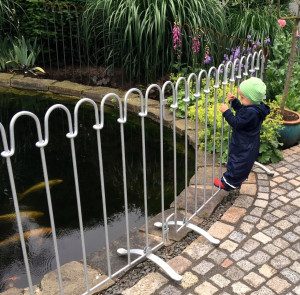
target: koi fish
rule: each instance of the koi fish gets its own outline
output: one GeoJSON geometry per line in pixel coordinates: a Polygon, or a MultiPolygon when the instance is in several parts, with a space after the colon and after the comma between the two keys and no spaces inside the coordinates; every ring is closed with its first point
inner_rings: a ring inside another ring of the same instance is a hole
{"type": "Polygon", "coordinates": [[[10,277],[3,280],[3,282],[12,282],[20,279],[20,276],[13,276],[15,277],[10,277]]]}
{"type": "MultiPolygon", "coordinates": [[[[43,189],[45,189],[45,182],[41,182],[31,187],[24,192],[19,194],[18,195],[18,200],[20,201],[29,194],[39,191],[43,189]]],[[[49,186],[50,188],[54,186],[55,185],[59,184],[63,182],[64,181],[60,179],[57,179],[53,180],[49,180],[49,186]]]]}
{"type": "Polygon", "coordinates": [[[10,277],[3,280],[2,282],[0,280],[0,283],[4,283],[8,283],[8,285],[11,289],[14,285],[14,284],[13,282],[20,279],[20,276],[13,276],[15,277],[10,277]]]}
{"type": "MultiPolygon", "coordinates": [[[[35,211],[22,211],[24,212],[20,212],[21,219],[22,218],[29,218],[33,220],[36,218],[43,216],[44,214],[43,212],[35,211]]],[[[14,213],[10,214],[5,214],[0,216],[0,221],[15,221],[16,219],[16,214],[14,213]]]]}
{"type": "MultiPolygon", "coordinates": [[[[23,233],[25,239],[42,236],[47,235],[48,235],[52,232],[51,228],[38,228],[40,229],[36,229],[29,231],[23,233]]],[[[20,241],[20,235],[18,234],[16,234],[6,239],[5,240],[0,242],[0,247],[6,246],[16,242],[19,241],[20,241]]]]}

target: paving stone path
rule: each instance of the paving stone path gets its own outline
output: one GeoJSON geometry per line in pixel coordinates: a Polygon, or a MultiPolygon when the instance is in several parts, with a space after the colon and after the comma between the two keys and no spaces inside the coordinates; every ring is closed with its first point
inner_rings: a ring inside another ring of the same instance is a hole
{"type": "Polygon", "coordinates": [[[134,286],[126,290],[121,294],[128,295],[149,295],[153,294],[164,295],[211,295],[215,294],[226,295],[240,294],[259,295],[271,295],[275,294],[292,295],[300,295],[300,145],[284,151],[284,161],[267,166],[276,173],[272,179],[261,168],[254,168],[249,181],[242,186],[239,197],[235,201],[232,207],[227,210],[220,220],[214,223],[208,231],[211,235],[221,240],[220,246],[213,246],[201,236],[187,247],[182,254],[167,262],[184,278],[180,284],[169,279],[163,271],[153,272],[144,277],[134,286]]]}

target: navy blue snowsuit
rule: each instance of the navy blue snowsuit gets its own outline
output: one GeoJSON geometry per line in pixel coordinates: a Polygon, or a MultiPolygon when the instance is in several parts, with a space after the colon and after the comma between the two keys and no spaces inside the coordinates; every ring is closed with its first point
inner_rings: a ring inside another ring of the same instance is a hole
{"type": "Polygon", "coordinates": [[[228,191],[240,186],[242,182],[246,180],[259,153],[260,141],[260,132],[263,121],[270,112],[270,108],[262,102],[260,104],[248,106],[243,106],[237,98],[232,101],[232,107],[236,112],[235,116],[229,108],[222,114],[233,130],[229,150],[229,156],[227,166],[227,171],[223,174],[222,181],[228,191]]]}

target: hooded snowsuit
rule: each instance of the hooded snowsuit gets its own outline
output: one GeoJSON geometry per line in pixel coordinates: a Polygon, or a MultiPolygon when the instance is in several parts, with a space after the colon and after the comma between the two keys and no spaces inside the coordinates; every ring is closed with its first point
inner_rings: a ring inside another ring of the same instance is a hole
{"type": "Polygon", "coordinates": [[[240,186],[242,182],[246,180],[259,153],[260,141],[260,132],[263,121],[270,112],[270,108],[262,102],[259,104],[248,106],[243,106],[237,98],[232,101],[232,107],[236,112],[235,116],[230,109],[226,110],[223,114],[226,120],[233,129],[229,151],[229,157],[227,165],[227,171],[223,174],[222,181],[228,191],[240,186]]]}

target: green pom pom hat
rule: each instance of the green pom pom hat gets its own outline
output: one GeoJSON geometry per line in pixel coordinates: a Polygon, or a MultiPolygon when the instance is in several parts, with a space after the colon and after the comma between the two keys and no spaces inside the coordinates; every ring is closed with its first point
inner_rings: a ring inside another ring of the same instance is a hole
{"type": "Polygon", "coordinates": [[[259,104],[263,99],[266,93],[266,86],[264,82],[260,79],[255,77],[251,77],[240,84],[240,90],[245,97],[254,104],[259,104]]]}

